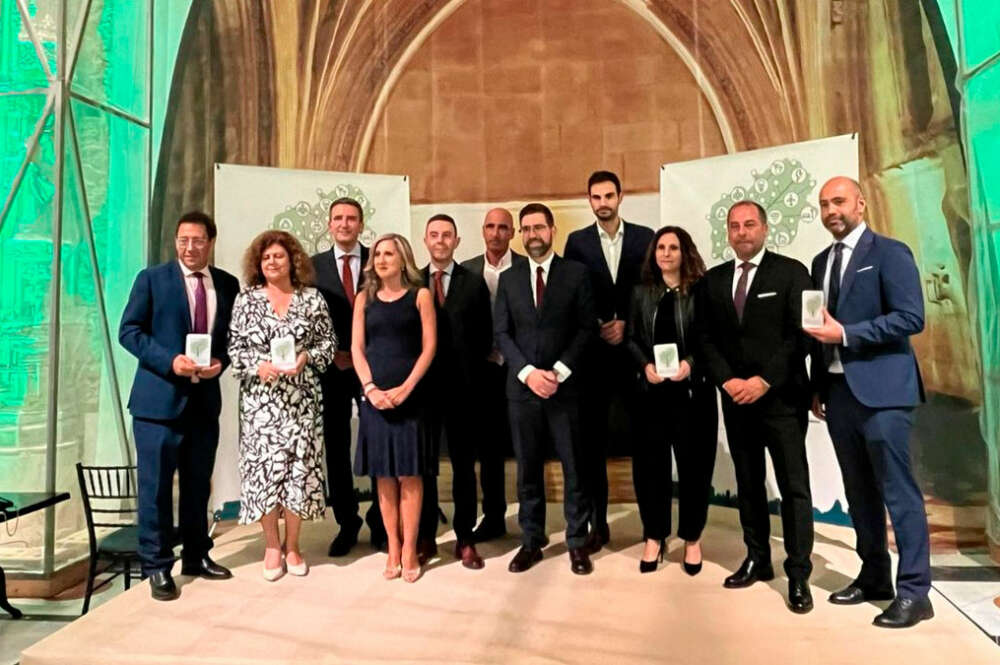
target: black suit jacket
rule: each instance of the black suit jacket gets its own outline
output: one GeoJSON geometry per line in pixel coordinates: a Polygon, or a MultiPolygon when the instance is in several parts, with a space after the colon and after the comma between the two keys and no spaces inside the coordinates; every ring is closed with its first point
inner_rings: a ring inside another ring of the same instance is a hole
{"type": "Polygon", "coordinates": [[[586,266],[591,283],[597,317],[606,322],[616,318],[627,322],[632,289],[639,282],[642,263],[649,245],[655,234],[650,228],[622,221],[624,231],[623,244],[616,279],[613,281],[603,253],[596,222],[569,234],[565,249],[565,258],[579,262],[586,266]]]}
{"type": "MultiPolygon", "coordinates": [[[[340,350],[349,351],[351,346],[353,311],[345,293],[341,277],[341,271],[335,256],[333,247],[313,256],[312,260],[315,271],[315,286],[323,296],[327,304],[340,350]]],[[[359,294],[364,285],[363,268],[367,262],[370,249],[362,245],[357,291],[359,294]]],[[[336,371],[336,366],[331,364],[332,371],[336,371]]]]}
{"type": "Polygon", "coordinates": [[[494,331],[497,344],[506,361],[508,369],[507,394],[511,400],[539,399],[516,375],[527,365],[532,365],[539,369],[549,370],[559,360],[573,372],[561,385],[552,399],[572,398],[578,391],[579,376],[586,350],[595,334],[597,325],[590,285],[584,265],[554,255],[551,265],[541,309],[536,309],[532,292],[533,264],[529,261],[513,267],[501,274],[494,311],[494,331]]]}
{"type": "MultiPolygon", "coordinates": [[[[174,357],[185,352],[186,335],[192,331],[191,313],[182,271],[177,259],[142,270],[137,276],[122,316],[119,331],[119,340],[122,346],[139,359],[128,406],[134,417],[158,420],[171,420],[181,416],[190,398],[202,401],[206,410],[216,415],[222,410],[218,377],[193,383],[190,378],[174,374],[172,367],[174,357]]],[[[227,349],[230,319],[234,300],[239,291],[239,282],[234,276],[220,269],[208,266],[216,293],[216,307],[212,330],[212,357],[220,359],[224,370],[229,364],[227,349]]]]}
{"type": "MultiPolygon", "coordinates": [[[[467,394],[479,386],[488,354],[492,348],[493,337],[489,290],[482,277],[456,263],[453,268],[443,308],[434,297],[437,320],[437,347],[429,374],[432,382],[446,382],[454,389],[454,382],[458,382],[457,387],[467,394]]],[[[423,268],[424,280],[435,296],[430,267],[423,268]]]]}
{"type": "MultiPolygon", "coordinates": [[[[742,322],[738,319],[733,302],[732,289],[735,266],[732,260],[708,270],[698,294],[701,300],[698,304],[700,337],[709,375],[718,387],[732,378],[749,378],[759,374],[771,387],[758,403],[764,408],[777,411],[797,411],[809,405],[811,397],[805,363],[805,357],[810,346],[807,336],[801,329],[801,292],[812,287],[807,267],[796,260],[766,250],[748,291],[742,322]]],[[[729,400],[728,394],[723,389],[723,400],[729,400]]]]}
{"type": "MultiPolygon", "coordinates": [[[[463,267],[480,276],[484,274],[484,268],[486,259],[484,253],[462,262],[463,267]]],[[[515,252],[511,251],[511,267],[526,264],[528,259],[524,256],[515,252]]]]}

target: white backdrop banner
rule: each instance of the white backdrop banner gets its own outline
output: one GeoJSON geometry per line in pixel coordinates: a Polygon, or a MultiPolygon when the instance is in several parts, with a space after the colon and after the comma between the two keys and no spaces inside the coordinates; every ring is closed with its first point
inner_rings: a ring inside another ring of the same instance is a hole
{"type": "MultiPolygon", "coordinates": [[[[681,226],[689,232],[709,268],[734,257],[727,243],[726,219],[729,206],[742,198],[757,201],[768,211],[769,236],[766,247],[776,252],[796,258],[809,267],[814,256],[831,243],[831,237],[821,223],[818,205],[819,188],[830,178],[841,174],[858,179],[858,144],[856,135],[841,136],[661,166],[660,179],[660,224],[681,226]]],[[[813,504],[821,513],[833,511],[831,518],[838,519],[847,506],[840,473],[826,426],[810,414],[807,444],[813,504]]],[[[719,451],[713,483],[717,495],[735,494],[735,477],[720,413],[719,451]]],[[[771,465],[768,459],[768,488],[770,496],[779,496],[771,465]]]]}
{"type": "MultiPolygon", "coordinates": [[[[286,230],[296,236],[308,253],[312,254],[329,249],[331,245],[327,222],[330,202],[340,197],[349,196],[359,201],[364,209],[365,224],[361,239],[368,246],[379,235],[392,231],[409,237],[410,227],[409,185],[407,176],[301,170],[222,164],[216,164],[214,206],[218,231],[214,264],[240,277],[243,254],[255,236],[268,229],[286,230]]],[[[241,497],[238,467],[238,383],[226,372],[221,379],[223,408],[220,420],[220,438],[212,484],[211,504],[215,510],[241,497]]]]}

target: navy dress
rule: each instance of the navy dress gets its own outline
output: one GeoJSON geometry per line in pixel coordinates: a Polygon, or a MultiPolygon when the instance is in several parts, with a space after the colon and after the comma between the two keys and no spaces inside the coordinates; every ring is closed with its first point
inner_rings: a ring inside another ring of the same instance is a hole
{"type": "MultiPolygon", "coordinates": [[[[367,399],[361,402],[355,474],[359,476],[389,477],[437,475],[438,465],[435,440],[426,411],[426,398],[422,381],[401,405],[391,409],[378,410],[367,399]]],[[[365,353],[372,375],[372,380],[379,389],[385,390],[400,386],[409,375],[422,351],[422,324],[416,301],[416,291],[412,290],[396,300],[387,303],[375,297],[365,310],[365,353]]]]}

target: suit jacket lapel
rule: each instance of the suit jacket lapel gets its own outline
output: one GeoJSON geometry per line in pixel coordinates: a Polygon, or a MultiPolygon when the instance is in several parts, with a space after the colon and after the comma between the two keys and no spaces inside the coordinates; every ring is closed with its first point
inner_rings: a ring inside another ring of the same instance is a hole
{"type": "MultiPolygon", "coordinates": [[[[645,253],[645,247],[635,246],[638,238],[637,233],[631,232],[636,226],[622,220],[621,222],[624,233],[615,279],[615,285],[622,276],[622,271],[626,268],[626,264],[637,263],[641,263],[643,254],[645,253]],[[631,257],[633,248],[639,256],[638,260],[634,262],[631,257]]],[[[603,249],[601,253],[603,257],[603,249]]]]}
{"type": "Polygon", "coordinates": [[[852,252],[850,260],[844,272],[837,304],[837,311],[839,312],[845,298],[853,284],[858,268],[862,263],[871,249],[874,241],[874,236],[870,229],[866,229],[861,236],[856,246],[852,252]]]}
{"type": "Polygon", "coordinates": [[[735,328],[740,327],[740,321],[735,309],[732,287],[735,270],[735,263],[731,260],[725,263],[720,277],[721,283],[717,286],[722,292],[717,296],[720,301],[724,303],[724,308],[731,325],[735,328]]]}
{"type": "Polygon", "coordinates": [[[230,305],[227,295],[219,287],[221,280],[219,276],[219,272],[216,268],[209,266],[209,271],[212,277],[215,286],[216,302],[215,316],[212,327],[211,334],[214,336],[218,330],[219,322],[222,317],[220,317],[220,312],[230,305]]]}
{"type": "MultiPolygon", "coordinates": [[[[604,267],[604,273],[610,281],[612,276],[604,254],[599,232],[597,222],[590,226],[590,232],[586,237],[590,246],[590,251],[596,254],[596,258],[604,267]]],[[[621,268],[622,261],[619,259],[619,272],[621,268]]]]}
{"type": "Polygon", "coordinates": [[[177,303],[178,310],[178,314],[185,323],[185,327],[188,333],[192,333],[193,325],[191,308],[188,298],[184,275],[176,258],[171,264],[171,277],[169,281],[170,299],[177,303]]]}
{"type": "MultiPolygon", "coordinates": [[[[342,273],[335,254],[335,250],[332,246],[322,258],[331,266],[332,278],[330,285],[331,290],[335,292],[346,300],[346,293],[343,287],[342,278],[342,273]]],[[[360,279],[359,286],[360,288],[360,279]]]]}

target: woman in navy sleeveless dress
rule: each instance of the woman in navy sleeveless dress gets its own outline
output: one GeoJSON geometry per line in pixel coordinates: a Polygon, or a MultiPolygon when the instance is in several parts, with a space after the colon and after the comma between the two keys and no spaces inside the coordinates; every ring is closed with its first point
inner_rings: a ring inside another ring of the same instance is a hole
{"type": "Polygon", "coordinates": [[[425,413],[425,397],[421,382],[434,355],[436,342],[436,319],[430,292],[421,286],[422,279],[414,261],[412,251],[406,239],[396,234],[386,234],[375,242],[364,270],[366,286],[355,304],[352,337],[352,358],[365,395],[361,405],[355,475],[375,477],[379,504],[388,538],[388,561],[383,575],[387,580],[402,576],[405,581],[414,582],[421,574],[416,548],[422,498],[422,476],[436,474],[438,464],[430,422],[425,413]]]}

